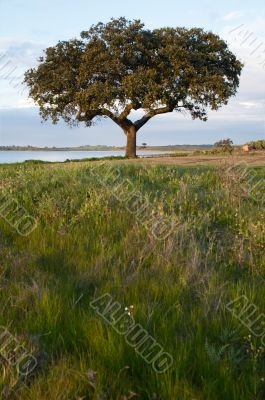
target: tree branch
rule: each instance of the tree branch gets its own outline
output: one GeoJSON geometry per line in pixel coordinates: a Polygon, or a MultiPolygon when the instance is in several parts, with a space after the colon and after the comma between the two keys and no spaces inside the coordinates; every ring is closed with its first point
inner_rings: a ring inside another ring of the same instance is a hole
{"type": "Polygon", "coordinates": [[[144,125],[153,117],[157,115],[166,113],[171,112],[174,110],[174,107],[168,106],[167,106],[160,108],[151,110],[139,120],[135,121],[134,125],[135,125],[137,131],[144,125]]]}
{"type": "Polygon", "coordinates": [[[127,105],[126,106],[122,113],[120,114],[119,119],[121,121],[122,121],[127,118],[127,117],[130,113],[132,109],[138,110],[137,109],[141,108],[140,104],[135,104],[131,103],[127,105]]]}
{"type": "Polygon", "coordinates": [[[105,108],[100,109],[98,110],[99,112],[98,116],[99,115],[103,115],[107,116],[115,122],[118,123],[117,120],[118,122],[118,118],[109,110],[105,108]]]}
{"type": "Polygon", "coordinates": [[[126,112],[123,112],[124,114],[123,118],[121,120],[121,115],[120,117],[116,117],[112,112],[107,109],[104,109],[104,108],[100,110],[102,114],[107,116],[110,118],[125,131],[129,129],[133,124],[133,122],[128,119],[125,115],[127,112],[127,116],[129,113],[128,109],[130,108],[128,107],[126,112]]]}
{"type": "Polygon", "coordinates": [[[129,104],[128,104],[120,115],[119,118],[120,121],[124,120],[130,113],[133,108],[133,104],[131,103],[129,104]]]}
{"type": "Polygon", "coordinates": [[[76,115],[76,119],[77,119],[80,121],[87,121],[88,119],[91,120],[95,117],[98,116],[107,116],[117,123],[118,119],[111,111],[105,108],[98,109],[85,111],[83,112],[80,108],[76,115]]]}
{"type": "Polygon", "coordinates": [[[105,108],[96,109],[94,110],[90,110],[82,112],[81,108],[78,112],[77,111],[76,118],[80,121],[92,121],[93,118],[97,116],[106,116],[110,118],[125,131],[129,129],[130,127],[134,125],[132,121],[131,121],[126,117],[126,113],[128,115],[131,109],[135,107],[131,104],[125,107],[125,109],[119,117],[116,117],[114,113],[109,110],[105,108]]]}

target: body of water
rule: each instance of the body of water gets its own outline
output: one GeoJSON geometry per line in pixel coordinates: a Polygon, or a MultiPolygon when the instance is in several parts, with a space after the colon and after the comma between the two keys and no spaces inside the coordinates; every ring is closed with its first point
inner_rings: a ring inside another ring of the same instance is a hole
{"type": "MultiPolygon", "coordinates": [[[[23,162],[27,160],[37,160],[53,162],[62,162],[67,160],[73,160],[89,158],[101,158],[109,156],[124,156],[126,152],[122,151],[0,151],[0,163],[12,163],[23,162]]],[[[136,155],[142,156],[146,155],[159,154],[164,154],[169,152],[149,151],[138,151],[136,155]]]]}

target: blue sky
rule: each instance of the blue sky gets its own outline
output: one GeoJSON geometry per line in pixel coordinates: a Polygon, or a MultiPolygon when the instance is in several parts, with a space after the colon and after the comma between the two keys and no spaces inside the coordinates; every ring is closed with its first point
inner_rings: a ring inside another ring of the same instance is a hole
{"type": "Polygon", "coordinates": [[[245,64],[237,97],[230,100],[229,105],[216,112],[210,112],[208,122],[193,121],[187,116],[173,114],[156,117],[140,131],[138,141],[154,145],[171,144],[193,144],[212,143],[221,138],[230,137],[237,143],[245,143],[246,141],[265,138],[265,30],[265,11],[264,2],[259,0],[247,1],[242,0],[215,2],[206,0],[181,2],[174,0],[165,0],[158,2],[149,0],[128,2],[117,0],[110,1],[68,0],[0,0],[1,27],[0,32],[0,145],[18,144],[16,145],[63,146],[91,144],[123,145],[125,141],[122,131],[109,120],[105,120],[90,128],[83,127],[70,129],[63,122],[54,127],[49,123],[41,124],[37,109],[27,98],[27,91],[19,85],[24,71],[36,64],[36,60],[44,48],[61,40],[78,37],[79,33],[98,21],[106,22],[112,17],[124,16],[129,19],[140,18],[148,28],[171,26],[202,27],[217,33],[228,42],[230,47],[245,64]]]}

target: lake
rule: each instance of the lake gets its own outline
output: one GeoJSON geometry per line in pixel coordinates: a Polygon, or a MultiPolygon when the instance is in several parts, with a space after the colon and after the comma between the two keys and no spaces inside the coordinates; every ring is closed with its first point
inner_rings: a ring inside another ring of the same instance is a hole
{"type": "MultiPolygon", "coordinates": [[[[0,151],[0,163],[12,163],[23,162],[27,160],[37,160],[53,162],[62,162],[68,159],[71,160],[90,158],[101,158],[109,156],[124,156],[126,152],[122,151],[0,151]]],[[[140,156],[159,154],[165,154],[169,152],[157,151],[139,151],[136,153],[140,156]]]]}

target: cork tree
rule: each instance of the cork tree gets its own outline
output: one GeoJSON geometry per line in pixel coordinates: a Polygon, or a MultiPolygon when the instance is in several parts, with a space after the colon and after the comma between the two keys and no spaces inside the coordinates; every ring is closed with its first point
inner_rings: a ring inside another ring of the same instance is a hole
{"type": "Polygon", "coordinates": [[[227,103],[229,98],[235,95],[238,87],[242,64],[230,50],[225,42],[212,32],[207,32],[199,28],[188,29],[181,27],[173,28],[167,27],[151,30],[146,28],[140,20],[129,21],[120,17],[105,24],[100,22],[86,31],[81,32],[80,38],[67,41],[60,41],[54,46],[46,48],[36,67],[26,72],[25,81],[29,88],[29,95],[39,107],[41,117],[45,120],[50,119],[56,124],[61,118],[72,127],[83,123],[90,128],[99,118],[109,118],[122,129],[127,138],[126,153],[128,157],[136,157],[136,139],[138,131],[153,117],[167,113],[186,111],[195,119],[207,120],[208,109],[216,110],[227,103]],[[142,113],[138,119],[134,120],[129,115],[135,110],[139,110],[136,114],[142,113]]]}

